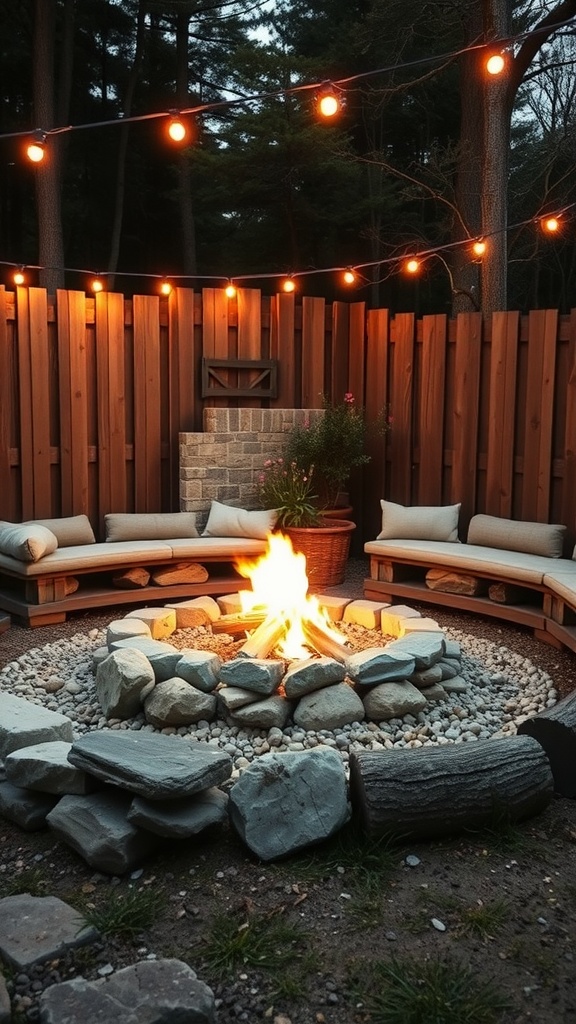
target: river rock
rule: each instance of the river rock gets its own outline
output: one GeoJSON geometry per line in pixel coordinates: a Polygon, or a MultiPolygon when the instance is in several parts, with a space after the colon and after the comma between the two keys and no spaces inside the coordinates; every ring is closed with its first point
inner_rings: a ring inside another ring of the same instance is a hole
{"type": "Polygon", "coordinates": [[[401,717],[406,714],[415,715],[426,706],[426,698],[423,692],[406,680],[402,682],[384,683],[373,688],[364,696],[363,701],[366,716],[375,721],[378,721],[401,717]]]}
{"type": "Polygon", "coordinates": [[[232,716],[234,723],[247,727],[257,729],[283,728],[289,719],[292,706],[288,700],[278,694],[274,694],[268,698],[247,704],[237,709],[232,716]]]}
{"type": "Polygon", "coordinates": [[[156,684],[144,702],[144,712],[146,721],[160,729],[170,726],[184,726],[203,720],[210,720],[215,716],[217,701],[215,695],[203,692],[181,678],[172,678],[156,684]]]}
{"type": "MultiPolygon", "coordinates": [[[[443,633],[423,631],[407,633],[401,638],[391,642],[388,646],[394,653],[403,652],[415,658],[416,670],[425,670],[430,668],[440,660],[444,653],[444,637],[443,633]]],[[[426,620],[418,619],[409,621],[419,623],[426,620]]]]}
{"type": "Polygon", "coordinates": [[[346,683],[337,683],[331,686],[304,695],[299,701],[293,715],[295,724],[306,730],[314,730],[325,729],[332,730],[354,722],[362,721],[365,716],[364,706],[358,694],[346,683]]]}
{"type": "Polygon", "coordinates": [[[144,622],[138,619],[134,619],[122,618],[124,619],[114,620],[108,624],[106,631],[106,643],[109,649],[115,641],[139,636],[147,638],[151,638],[151,632],[149,626],[144,622]]]}
{"type": "Polygon", "coordinates": [[[134,797],[127,816],[130,822],[155,834],[163,837],[186,838],[199,833],[209,826],[222,823],[228,819],[228,795],[217,788],[213,787],[190,798],[159,802],[152,802],[139,797],[134,797]]]}
{"type": "Polygon", "coordinates": [[[105,717],[125,719],[133,717],[138,713],[145,698],[155,686],[155,676],[149,661],[143,653],[135,649],[114,650],[98,667],[96,673],[96,693],[105,717]]]}
{"type": "Polygon", "coordinates": [[[392,642],[386,646],[369,648],[351,654],[346,660],[346,670],[351,679],[358,684],[364,686],[372,685],[389,680],[404,679],[415,671],[416,664],[413,656],[401,648],[395,653],[392,642]]]}
{"type": "Polygon", "coordinates": [[[276,690],[282,678],[284,671],[284,665],[283,661],[271,659],[257,659],[238,657],[223,664],[220,671],[220,682],[268,696],[276,690]]]}
{"type": "Polygon", "coordinates": [[[175,674],[200,690],[208,693],[214,690],[218,683],[222,663],[220,658],[212,652],[197,650],[186,650],[176,665],[175,674]]]}
{"type": "Polygon", "coordinates": [[[312,658],[293,662],[283,678],[284,690],[288,698],[298,698],[305,694],[342,681],[345,677],[345,670],[343,665],[332,658],[322,656],[317,658],[312,658]]]}
{"type": "Polygon", "coordinates": [[[0,760],[4,759],[11,751],[38,743],[56,740],[73,741],[73,729],[71,720],[65,716],[3,691],[0,691],[0,760]]]}

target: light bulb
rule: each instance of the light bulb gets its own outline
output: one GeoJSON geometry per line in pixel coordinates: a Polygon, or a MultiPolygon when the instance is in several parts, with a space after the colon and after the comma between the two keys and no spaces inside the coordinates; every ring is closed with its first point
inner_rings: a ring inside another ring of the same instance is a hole
{"type": "Polygon", "coordinates": [[[96,293],[103,291],[104,286],[102,280],[97,277],[91,280],[90,285],[91,290],[96,293]]]}
{"type": "Polygon", "coordinates": [[[179,117],[175,116],[170,119],[167,131],[170,138],[175,142],[183,142],[188,135],[186,127],[179,117]]]}
{"type": "Polygon", "coordinates": [[[479,239],[474,242],[472,247],[473,251],[476,256],[480,257],[484,255],[486,251],[486,244],[483,239],[479,239]]]}
{"type": "Polygon", "coordinates": [[[558,218],[554,217],[546,217],[542,222],[544,229],[548,232],[553,233],[559,230],[560,224],[558,218]]]}
{"type": "Polygon", "coordinates": [[[325,93],[318,99],[318,111],[323,117],[330,118],[334,116],[340,110],[340,104],[336,95],[332,93],[325,93]]]}
{"type": "Polygon", "coordinates": [[[287,278],[282,282],[282,287],[283,291],[287,293],[291,293],[295,291],[295,281],[291,278],[287,278]]]}
{"type": "Polygon", "coordinates": [[[344,282],[349,285],[354,283],[356,280],[356,275],[351,269],[347,269],[343,275],[344,282]]]}
{"type": "Polygon", "coordinates": [[[34,163],[38,163],[42,162],[45,156],[45,148],[43,140],[44,139],[36,138],[31,142],[29,143],[26,149],[26,153],[29,160],[34,163]]]}
{"type": "Polygon", "coordinates": [[[24,273],[22,269],[18,269],[20,270],[15,271],[13,275],[13,280],[14,284],[19,285],[23,285],[26,279],[24,273]]]}
{"type": "Polygon", "coordinates": [[[405,270],[411,274],[415,274],[419,271],[420,267],[420,262],[415,258],[410,258],[405,264],[405,270]]]}
{"type": "Polygon", "coordinates": [[[236,294],[237,290],[235,286],[230,281],[225,289],[225,293],[228,298],[233,298],[236,294]]]}
{"type": "Polygon", "coordinates": [[[490,55],[486,63],[486,69],[489,74],[495,76],[501,74],[505,66],[505,61],[504,56],[500,53],[490,55]]]}
{"type": "Polygon", "coordinates": [[[166,279],[163,279],[160,285],[160,293],[165,296],[169,296],[173,289],[172,284],[166,279]]]}

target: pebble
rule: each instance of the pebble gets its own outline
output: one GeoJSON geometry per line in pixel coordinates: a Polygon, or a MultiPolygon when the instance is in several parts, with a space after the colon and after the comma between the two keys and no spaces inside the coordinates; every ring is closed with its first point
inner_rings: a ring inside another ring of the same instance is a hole
{"type": "Polygon", "coordinates": [[[432,918],[431,921],[432,926],[438,931],[442,932],[446,931],[446,925],[440,920],[436,918],[432,918]]]}

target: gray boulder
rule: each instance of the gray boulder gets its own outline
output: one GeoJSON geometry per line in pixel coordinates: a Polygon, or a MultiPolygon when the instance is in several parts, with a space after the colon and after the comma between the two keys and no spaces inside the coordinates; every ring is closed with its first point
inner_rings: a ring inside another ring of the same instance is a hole
{"type": "Polygon", "coordinates": [[[351,654],[346,660],[346,670],[351,679],[359,685],[373,685],[390,680],[404,679],[415,671],[416,666],[415,658],[404,650],[395,651],[391,649],[393,641],[385,647],[378,647],[370,648],[351,654]]]}
{"type": "Polygon", "coordinates": [[[67,794],[81,794],[94,790],[97,785],[92,777],[88,776],[70,763],[67,756],[71,748],[71,744],[63,741],[50,741],[17,750],[8,755],[5,762],[6,778],[12,785],[31,790],[60,795],[67,794]]]}
{"type": "Polygon", "coordinates": [[[176,667],[175,674],[200,690],[210,692],[216,688],[222,663],[220,658],[212,652],[206,651],[186,650],[178,662],[176,667]]]}
{"type": "Polygon", "coordinates": [[[129,822],[127,817],[132,797],[122,792],[107,788],[97,793],[84,796],[69,795],[62,797],[54,808],[47,816],[47,822],[58,838],[69,845],[95,870],[116,875],[120,875],[140,864],[145,858],[159,849],[161,842],[159,838],[129,822]]]}
{"type": "Polygon", "coordinates": [[[282,679],[284,671],[284,664],[281,660],[265,659],[251,659],[238,657],[223,664],[220,671],[220,681],[229,685],[249,690],[267,696],[274,692],[282,679]]]}
{"type": "Polygon", "coordinates": [[[228,754],[201,742],[190,743],[166,736],[139,732],[96,731],[83,736],[73,743],[69,756],[71,763],[104,781],[123,788],[151,800],[174,799],[192,794],[219,784],[231,775],[232,761],[228,754]]]}
{"type": "Polygon", "coordinates": [[[224,716],[229,713],[234,713],[239,708],[252,703],[259,702],[260,698],[258,694],[251,691],[232,686],[227,685],[218,690],[217,696],[218,706],[219,710],[224,716]]]}
{"type": "Polygon", "coordinates": [[[151,691],[155,684],[154,672],[146,656],[136,649],[115,650],[97,666],[95,683],[97,696],[106,717],[124,719],[133,717],[138,713],[145,698],[151,691]]]}
{"type": "Polygon", "coordinates": [[[3,779],[0,783],[0,816],[16,824],[25,831],[36,831],[46,827],[46,817],[53,808],[58,798],[54,795],[36,792],[24,788],[18,787],[3,779]]]}
{"type": "Polygon", "coordinates": [[[345,677],[345,670],[342,664],[331,658],[323,656],[318,658],[312,658],[292,663],[283,680],[285,693],[288,698],[298,698],[305,694],[342,681],[345,677]]]}
{"type": "Polygon", "coordinates": [[[371,720],[378,721],[401,717],[406,714],[416,714],[425,708],[427,700],[424,693],[406,680],[402,682],[384,683],[373,688],[364,696],[363,701],[366,714],[371,720]]]}
{"type": "Polygon", "coordinates": [[[160,729],[169,726],[179,726],[188,725],[203,720],[210,720],[215,716],[217,700],[215,695],[203,692],[183,679],[177,678],[172,678],[159,683],[155,686],[144,702],[144,713],[147,721],[160,729]]]}
{"type": "Polygon", "coordinates": [[[263,700],[258,700],[237,709],[232,716],[234,723],[247,727],[257,729],[269,729],[275,727],[282,729],[289,719],[292,706],[285,698],[278,694],[274,694],[263,700]]]}
{"type": "Polygon", "coordinates": [[[323,840],[338,831],[348,819],[349,813],[344,765],[339,755],[334,750],[315,748],[307,752],[266,754],[246,768],[230,792],[229,811],[232,823],[249,848],[263,861],[273,860],[323,840]]]}
{"type": "Polygon", "coordinates": [[[149,626],[144,622],[138,619],[123,619],[114,620],[108,624],[106,631],[106,643],[109,649],[115,641],[136,637],[151,638],[151,632],[149,626]]]}
{"type": "Polygon", "coordinates": [[[354,722],[362,721],[365,717],[364,706],[361,699],[348,683],[337,683],[331,686],[304,695],[298,703],[293,716],[295,724],[306,730],[335,729],[354,722]]]}
{"type": "Polygon", "coordinates": [[[34,897],[26,893],[6,897],[0,900],[0,918],[2,925],[0,932],[0,956],[15,969],[22,970],[44,961],[63,956],[67,950],[95,942],[100,934],[88,924],[80,912],[54,896],[34,897]]]}
{"type": "Polygon", "coordinates": [[[3,691],[0,691],[0,760],[4,759],[11,751],[38,743],[56,740],[73,741],[73,729],[71,720],[65,716],[3,691]]]}
{"type": "Polygon", "coordinates": [[[93,981],[78,978],[49,987],[40,997],[41,1024],[77,1024],[81,1021],[103,1024],[175,1024],[216,1024],[215,1002],[212,990],[204,983],[198,980],[196,973],[185,963],[175,959],[163,959],[154,961],[142,961],[116,972],[107,978],[93,981]]]}
{"type": "Polygon", "coordinates": [[[131,823],[162,837],[187,838],[214,824],[219,824],[228,819],[228,795],[214,787],[189,798],[171,801],[151,802],[139,797],[134,798],[128,813],[128,819],[131,823]]]}
{"type": "Polygon", "coordinates": [[[428,632],[410,632],[401,638],[393,641],[388,646],[388,650],[394,653],[404,653],[415,658],[416,670],[423,670],[428,669],[435,664],[442,658],[445,648],[444,634],[440,633],[428,632]]]}

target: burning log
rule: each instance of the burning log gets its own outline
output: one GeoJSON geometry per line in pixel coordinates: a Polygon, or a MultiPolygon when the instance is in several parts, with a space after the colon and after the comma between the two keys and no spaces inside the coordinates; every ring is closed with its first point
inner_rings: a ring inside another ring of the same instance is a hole
{"type": "Polygon", "coordinates": [[[270,651],[274,648],[285,632],[286,628],[285,622],[276,615],[270,615],[258,626],[238,651],[238,657],[257,659],[258,658],[266,658],[270,651]]]}
{"type": "Polygon", "coordinates": [[[319,653],[328,656],[341,663],[345,663],[350,654],[350,649],[333,638],[327,630],[308,619],[304,619],[302,623],[303,631],[307,642],[319,653]]]}
{"type": "Polygon", "coordinates": [[[235,635],[252,630],[264,622],[266,615],[265,610],[242,613],[237,613],[222,615],[219,619],[212,621],[212,631],[215,633],[227,633],[235,635]]]}

